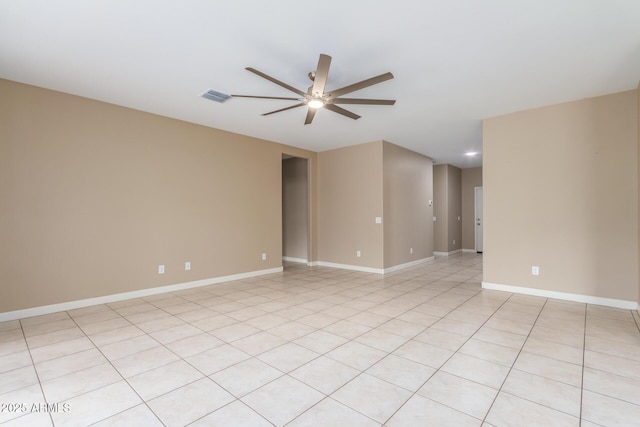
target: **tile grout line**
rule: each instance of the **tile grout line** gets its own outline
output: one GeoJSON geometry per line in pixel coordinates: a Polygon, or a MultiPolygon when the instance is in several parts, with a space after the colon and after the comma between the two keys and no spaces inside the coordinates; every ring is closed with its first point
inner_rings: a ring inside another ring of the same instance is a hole
{"type": "Polygon", "coordinates": [[[483,423],[487,423],[487,417],[488,417],[506,382],[523,350],[523,349],[533,330],[548,301],[546,298],[544,303],[540,309],[536,318],[532,325],[530,330],[520,348],[517,355],[514,360],[507,374],[501,384],[496,395],[488,409],[482,421],[483,423]]]}
{"type": "MultiPolygon", "coordinates": [[[[157,419],[161,424],[165,425],[160,418],[140,395],[119,370],[115,367],[110,359],[104,354],[100,348],[86,332],[81,327],[72,316],[67,313],[72,320],[91,342],[95,348],[104,358],[109,364],[125,382],[129,387],[138,397],[141,401],[157,419]]],[[[125,412],[139,405],[138,404],[99,420],[97,420],[89,425],[93,425],[97,423],[108,419],[125,412]]],[[[109,386],[113,384],[109,384],[104,386],[88,391],[77,396],[73,396],[72,399],[109,386]]],[[[108,307],[134,326],[138,327],[135,325],[119,313],[110,307],[108,307]]]]}
{"type": "MultiPolygon", "coordinates": [[[[31,348],[27,340],[23,325],[21,320],[19,320],[20,328],[21,331],[31,360],[33,370],[34,370],[42,396],[46,404],[48,400],[43,388],[41,379],[37,369],[36,370],[36,365],[32,355],[31,348]]],[[[49,412],[48,414],[52,424],[52,426],[55,426],[55,423],[53,419],[52,412],[49,412]]],[[[17,417],[18,419],[23,417],[17,417]]],[[[23,415],[27,416],[28,414],[23,415]]]]}
{"type": "MultiPolygon", "coordinates": [[[[289,424],[322,402],[328,399],[333,400],[342,405],[368,418],[377,423],[377,421],[365,414],[355,409],[348,406],[343,403],[332,398],[331,395],[337,391],[353,381],[357,378],[364,374],[368,368],[364,370],[360,370],[360,372],[348,381],[332,392],[327,394],[308,384],[289,375],[290,372],[283,375],[289,376],[295,380],[300,382],[305,385],[323,394],[324,398],[317,402],[313,405],[295,417],[291,420],[286,423],[289,424]]],[[[358,335],[350,339],[346,342],[334,348],[323,353],[320,353],[319,356],[301,365],[294,370],[298,369],[311,363],[315,360],[319,359],[321,357],[327,357],[335,362],[343,364],[354,369],[359,369],[352,366],[348,365],[343,362],[339,360],[334,359],[326,355],[329,353],[343,346],[352,342],[355,342],[359,344],[366,346],[375,350],[384,351],[373,347],[366,344],[356,342],[356,339],[365,334],[371,331],[369,330],[358,335]]],[[[411,292],[410,290],[400,295],[385,301],[379,303],[367,309],[359,311],[360,313],[368,311],[372,308],[379,306],[399,297],[411,292]]],[[[319,328],[314,331],[302,336],[306,336],[318,331],[323,331],[327,327],[345,320],[349,320],[352,316],[344,319],[341,319],[326,326],[322,328],[319,328]]],[[[391,318],[384,322],[371,329],[372,330],[376,329],[380,326],[398,318],[399,314],[398,316],[391,318]]],[[[374,365],[378,363],[390,355],[393,352],[387,352],[387,354],[375,362],[374,365]]],[[[450,289],[447,289],[432,297],[428,300],[445,293],[450,289]]],[[[424,327],[424,329],[413,336],[415,337],[421,333],[430,327],[424,327]]],[[[408,281],[412,279],[407,279],[397,283],[394,286],[408,281]]],[[[401,314],[404,314],[409,311],[418,306],[413,306],[415,307],[411,308],[401,314]]],[[[332,334],[343,338],[347,338],[336,334],[332,334]]],[[[397,347],[396,349],[400,347],[406,343],[406,342],[397,347]]],[[[358,324],[369,327],[369,326],[358,323],[358,324]]],[[[388,382],[382,379],[379,380],[383,381],[388,382]]],[[[342,303],[337,305],[343,305],[342,303]]],[[[407,342],[411,340],[411,337],[407,342]]],[[[278,368],[273,367],[276,369],[278,368]]],[[[374,293],[376,292],[371,292],[374,293]]],[[[332,332],[327,332],[330,333],[332,332]]],[[[302,337],[297,337],[300,338],[302,337]]],[[[396,384],[391,384],[394,385],[396,384]]]]}
{"type": "Polygon", "coordinates": [[[582,426],[583,418],[582,416],[583,414],[584,384],[585,364],[586,353],[587,333],[587,324],[588,308],[588,304],[585,304],[584,327],[583,340],[582,359],[581,376],[580,399],[579,422],[582,426]]]}
{"type": "MultiPolygon", "coordinates": [[[[151,339],[155,340],[159,344],[158,347],[163,347],[168,351],[175,355],[182,361],[187,364],[201,374],[204,377],[189,382],[173,389],[165,392],[149,400],[152,400],[168,394],[183,387],[190,385],[205,378],[209,380],[215,384],[226,392],[233,397],[232,401],[218,408],[211,412],[206,414],[199,418],[190,422],[189,424],[192,424],[200,419],[204,418],[212,413],[225,407],[237,401],[239,401],[243,403],[240,398],[237,397],[232,393],[224,387],[213,380],[210,376],[206,374],[183,357],[174,351],[165,344],[159,341],[153,337],[145,331],[141,329],[142,332],[151,339]]],[[[161,423],[161,424],[166,425],[160,418],[158,414],[149,406],[148,401],[142,398],[135,389],[124,376],[120,373],[116,367],[112,365],[113,367],[121,376],[129,386],[140,398],[145,405],[161,423]]],[[[175,315],[168,312],[161,307],[158,306],[149,301],[144,301],[149,304],[166,313],[171,316],[179,319],[185,323],[197,328],[203,332],[203,334],[211,335],[213,338],[218,338],[210,334],[210,331],[206,331],[198,327],[191,324],[191,322],[184,321],[175,315]]],[[[159,368],[167,366],[175,361],[135,374],[138,375],[143,374],[159,368]]],[[[250,359],[256,357],[247,353],[246,354],[250,356],[249,358],[239,362],[235,363],[224,369],[231,367],[250,359]]],[[[250,409],[266,420],[266,418],[257,412],[247,405],[250,409]]],[[[225,344],[222,345],[231,345],[230,343],[223,340],[219,340],[225,344]]],[[[197,355],[209,350],[203,350],[202,352],[189,356],[189,357],[197,355]]],[[[221,315],[227,317],[225,313],[215,312],[221,315]]],[[[125,318],[128,321],[140,329],[137,325],[125,318]]],[[[196,303],[195,304],[200,306],[204,308],[209,308],[196,303]]],[[[105,356],[105,357],[111,365],[111,361],[105,356]]],[[[237,322],[241,322],[235,319],[231,318],[237,322]]],[[[161,330],[153,332],[158,332],[163,331],[161,330]]],[[[163,330],[170,329],[170,327],[163,330]]],[[[115,414],[111,416],[118,415],[115,414]]],[[[121,340],[120,342],[125,340],[121,340]]],[[[215,373],[220,371],[216,371],[215,373]]]]}
{"type": "MultiPolygon", "coordinates": [[[[174,352],[169,348],[167,348],[170,351],[178,356],[179,358],[202,374],[205,378],[207,378],[213,382],[224,390],[232,396],[234,397],[234,400],[225,405],[222,406],[226,406],[236,401],[240,401],[242,404],[246,405],[241,399],[240,397],[237,397],[232,393],[224,387],[216,382],[208,375],[207,375],[199,369],[183,358],[179,355],[174,352]]],[[[223,370],[228,369],[241,363],[247,361],[245,360],[255,359],[263,363],[267,363],[266,362],[264,362],[258,358],[259,354],[255,355],[253,355],[246,353],[250,356],[249,358],[242,361],[240,361],[213,373],[212,375],[223,370]]],[[[276,378],[260,386],[259,388],[271,383],[284,376],[289,376],[288,373],[284,372],[280,371],[281,370],[277,368],[272,366],[275,369],[279,370],[282,374],[276,378]]],[[[232,342],[234,342],[247,337],[255,335],[261,332],[267,332],[267,330],[262,330],[257,332],[246,337],[235,339],[237,340],[229,341],[229,342],[222,340],[226,345],[232,345],[232,342]]],[[[148,303],[163,311],[164,311],[172,316],[176,317],[178,317],[174,315],[170,313],[169,313],[161,307],[158,306],[149,301],[144,300],[148,303]]],[[[287,343],[284,343],[278,346],[277,346],[272,349],[267,350],[262,353],[266,353],[287,343]]],[[[254,409],[247,405],[252,411],[257,413],[257,414],[263,418],[265,417],[261,414],[255,411],[254,409]]],[[[203,333],[205,333],[211,335],[210,331],[205,331],[200,328],[197,328],[203,331],[203,333]]],[[[244,323],[244,321],[236,320],[238,319],[230,318],[236,321],[238,323],[244,323]]],[[[310,332],[309,334],[305,334],[305,336],[322,329],[323,328],[317,328],[316,331],[310,332]]],[[[312,360],[314,360],[322,356],[327,353],[323,353],[325,354],[318,354],[320,355],[312,360]]],[[[161,396],[169,393],[175,390],[175,389],[162,394],[161,396]]],[[[162,346],[166,348],[166,344],[160,343],[158,343],[162,346]]],[[[219,313],[219,315],[223,315],[227,317],[226,313],[219,313]]],[[[199,305],[204,308],[208,308],[211,309],[210,307],[206,307],[202,306],[201,305],[196,303],[198,305],[199,305]]],[[[207,416],[211,414],[209,413],[200,418],[203,418],[207,416]]],[[[332,323],[332,324],[343,320],[345,319],[341,319],[337,321],[332,323]]],[[[324,310],[319,310],[321,311],[315,312],[316,314],[324,310]]],[[[184,321],[185,323],[190,324],[192,323],[184,321]]],[[[292,377],[295,381],[300,381],[296,379],[292,377]]],[[[291,319],[287,319],[288,321],[292,321],[291,319]]],[[[181,387],[183,387],[189,384],[186,384],[181,387]]],[[[146,335],[150,335],[149,334],[145,332],[146,335]]],[[[288,341],[292,343],[293,340],[288,341]]],[[[217,409],[216,410],[216,411],[222,408],[223,407],[217,409]]],[[[205,350],[202,352],[207,351],[209,350],[205,350]]],[[[193,422],[197,421],[198,420],[194,420],[193,422]]],[[[146,405],[146,401],[142,400],[144,401],[146,405]]],[[[304,384],[308,386],[307,384],[303,383],[304,384]]],[[[266,365],[271,366],[269,364],[266,365]]],[[[157,416],[155,413],[153,414],[157,416]]],[[[343,281],[346,282],[347,280],[343,281]]],[[[269,420],[266,421],[270,422],[269,420]]],[[[190,384],[194,382],[189,383],[190,384]]],[[[309,290],[312,291],[314,290],[309,290]]],[[[331,325],[326,325],[329,326],[331,325]]],[[[199,354],[201,353],[196,353],[199,354]]],[[[165,366],[167,365],[162,365],[165,366]]],[[[303,366],[305,365],[300,365],[303,366]]],[[[147,372],[149,371],[144,371],[147,372]]]]}
{"type": "MultiPolygon", "coordinates": [[[[216,373],[230,368],[246,361],[246,360],[255,359],[270,366],[279,371],[283,374],[266,383],[257,388],[259,388],[263,387],[275,381],[284,376],[288,376],[297,381],[299,381],[306,386],[310,387],[314,390],[316,388],[312,387],[305,383],[295,378],[290,376],[288,372],[284,372],[280,371],[281,370],[276,367],[272,366],[266,362],[263,361],[256,356],[260,356],[259,355],[280,347],[284,345],[293,341],[294,340],[291,340],[287,342],[261,353],[254,355],[247,353],[250,357],[251,358],[240,361],[213,373],[212,375],[216,373]]],[[[237,397],[232,393],[224,387],[216,382],[208,375],[207,375],[196,367],[192,365],[192,364],[185,360],[180,356],[176,354],[179,357],[191,366],[213,382],[224,390],[232,396],[234,397],[234,400],[226,405],[222,407],[229,405],[237,400],[246,405],[247,404],[243,402],[240,397],[237,397]]],[[[334,324],[342,321],[347,319],[340,319],[322,328],[316,328],[316,330],[302,336],[305,336],[318,331],[322,330],[328,326],[330,326],[334,324]]],[[[255,335],[261,332],[266,332],[269,330],[262,330],[258,332],[257,332],[246,337],[241,338],[231,341],[228,342],[224,341],[223,342],[228,345],[232,345],[232,342],[234,342],[247,337],[255,335]]],[[[292,422],[293,420],[309,410],[327,398],[329,398],[329,395],[325,395],[325,397],[302,413],[297,416],[289,422],[292,422]]],[[[318,356],[304,364],[300,366],[301,367],[325,355],[331,351],[333,351],[333,349],[324,353],[320,353],[318,356]]],[[[256,411],[254,409],[247,405],[249,408],[263,418],[264,418],[264,416],[256,411]]],[[[239,323],[243,323],[245,321],[241,321],[231,318],[234,320],[239,323]]],[[[337,291],[332,294],[332,296],[336,294],[341,291],[337,291]]],[[[321,310],[316,312],[314,313],[316,314],[321,312],[325,310],[321,310]]],[[[209,413],[200,418],[203,418],[207,416],[211,414],[209,413]]],[[[342,282],[338,282],[341,283],[345,283],[349,280],[345,280],[342,282]]],[[[385,301],[378,304],[377,305],[383,304],[384,303],[389,301],[385,301]]],[[[167,347],[164,344],[160,343],[160,345],[167,347]]],[[[164,395],[174,390],[172,390],[168,392],[163,394],[164,395]]],[[[156,305],[148,301],[151,305],[156,305]]],[[[337,348],[341,346],[345,344],[347,344],[345,343],[335,348],[337,348]]],[[[353,339],[350,340],[346,343],[353,341],[353,339]]],[[[251,392],[247,393],[248,394],[256,390],[252,390],[251,392]]],[[[156,306],[158,308],[162,310],[162,308],[156,306]]],[[[225,315],[225,312],[220,314],[225,315]]],[[[216,411],[220,409],[222,408],[217,408],[216,411]]],[[[287,319],[291,322],[293,320],[287,319]]],[[[210,333],[206,331],[202,332],[208,333],[210,333]]],[[[190,325],[190,322],[186,322],[184,323],[189,323],[190,325]]],[[[171,351],[171,348],[167,350],[171,351]]],[[[341,364],[342,362],[337,361],[341,364]]],[[[198,420],[194,420],[193,422],[194,422],[198,420]]],[[[393,319],[389,319],[389,321],[391,320],[393,319]]],[[[317,390],[323,394],[322,392],[317,390]]],[[[366,333],[365,331],[363,334],[366,333]]],[[[304,345],[303,348],[305,348],[304,345]]],[[[447,291],[442,291],[445,292],[447,291]]],[[[342,304],[337,304],[340,305],[342,304]]],[[[365,311],[367,310],[362,310],[365,311]]],[[[354,408],[349,408],[352,409],[354,408]]]]}
{"type": "MultiPolygon", "coordinates": [[[[178,354],[170,348],[165,344],[157,340],[153,337],[147,332],[139,328],[137,324],[133,323],[128,319],[121,315],[124,318],[143,332],[147,336],[151,339],[155,340],[159,344],[158,346],[164,348],[170,352],[176,355],[180,360],[184,362],[203,375],[203,377],[187,383],[154,397],[154,399],[168,394],[178,389],[189,385],[206,378],[214,383],[234,398],[232,401],[211,412],[204,415],[198,419],[192,421],[188,424],[191,424],[209,415],[214,412],[235,402],[236,401],[242,401],[232,393],[224,387],[216,382],[202,371],[195,366],[188,362],[185,358],[178,354]]],[[[178,316],[167,311],[162,307],[155,304],[151,301],[144,300],[145,302],[153,306],[169,315],[169,316],[177,318],[184,322],[184,323],[197,328],[204,334],[211,335],[210,331],[206,331],[198,327],[193,325],[189,322],[182,320],[178,316]]],[[[158,415],[153,410],[148,404],[147,400],[143,399],[129,382],[118,370],[115,366],[112,365],[114,369],[118,372],[136,394],[140,397],[141,401],[145,404],[158,420],[164,425],[164,424],[158,415]]],[[[139,373],[135,375],[143,374],[162,367],[163,367],[175,362],[170,362],[168,363],[139,373]]],[[[250,357],[250,358],[236,363],[224,369],[226,369],[236,365],[250,359],[255,357],[247,353],[250,357]]],[[[266,420],[263,415],[256,412],[256,411],[249,407],[253,411],[266,420]]],[[[226,317],[226,313],[222,313],[216,312],[216,315],[222,315],[226,317]]],[[[230,343],[223,340],[221,340],[224,344],[222,345],[230,345],[230,343]]],[[[197,303],[193,303],[203,308],[211,308],[203,306],[197,303]]],[[[170,327],[165,329],[153,332],[158,332],[172,328],[170,327]]],[[[202,353],[209,350],[205,350],[197,354],[191,355],[193,356],[202,353]]],[[[235,319],[231,318],[237,322],[241,323],[242,322],[235,319]]],[[[103,354],[104,355],[111,365],[111,361],[103,354]]],[[[107,419],[113,416],[117,415],[117,413],[107,418],[107,419]]],[[[185,301],[192,302],[192,301],[185,300],[185,301]]],[[[125,340],[120,340],[120,342],[125,340]]]]}
{"type": "MultiPolygon", "coordinates": [[[[236,398],[233,394],[229,393],[234,397],[234,400],[218,408],[213,411],[206,414],[192,421],[185,425],[187,427],[192,425],[197,422],[202,420],[212,414],[224,408],[229,406],[234,403],[237,402],[245,406],[264,420],[273,426],[278,427],[270,421],[265,417],[250,406],[242,401],[241,398],[236,398]]],[[[214,383],[228,392],[226,389],[214,381],[212,380],[214,383]]]]}
{"type": "MultiPolygon", "coordinates": [[[[331,400],[359,414],[380,425],[382,425],[381,423],[356,409],[349,406],[333,398],[329,395],[322,393],[324,396],[322,399],[301,413],[297,415],[292,419],[286,422],[283,426],[284,427],[289,425],[309,411],[323,402],[329,400],[331,400]]],[[[357,378],[360,374],[356,376],[357,378]]]]}
{"type": "MultiPolygon", "coordinates": [[[[351,316],[347,318],[341,318],[323,327],[315,327],[310,325],[306,325],[316,329],[315,330],[282,344],[259,354],[255,355],[251,355],[251,358],[256,359],[261,362],[266,364],[283,373],[284,374],[260,386],[256,390],[267,385],[285,376],[289,377],[296,381],[300,382],[306,386],[319,392],[324,396],[321,400],[317,402],[295,417],[287,422],[286,424],[289,424],[322,402],[330,398],[331,394],[327,394],[319,390],[312,386],[305,383],[290,375],[293,371],[309,364],[323,356],[328,357],[333,360],[339,363],[344,364],[343,362],[333,359],[326,355],[330,352],[349,343],[354,341],[358,337],[370,331],[364,332],[357,336],[338,346],[323,353],[318,353],[318,356],[308,361],[296,368],[289,372],[284,372],[280,371],[277,367],[271,365],[267,362],[265,362],[258,358],[259,355],[283,346],[286,344],[291,343],[297,339],[304,337],[319,331],[323,331],[327,327],[346,320],[354,316],[351,316]]],[[[376,307],[389,301],[395,298],[390,299],[379,303],[369,308],[376,307]]],[[[365,371],[361,371],[361,372],[349,381],[343,385],[343,386],[350,382],[354,379],[361,375],[365,371]]],[[[348,283],[348,278],[342,281],[330,286],[334,286],[341,283],[348,283]]],[[[372,419],[366,415],[361,413],[353,408],[348,408],[353,410],[370,419],[372,419]]],[[[329,295],[336,295],[343,291],[336,291],[329,295]]],[[[226,368],[227,369],[237,365],[243,362],[239,362],[226,368]]],[[[320,310],[313,313],[314,314],[318,314],[326,310],[320,310]]],[[[301,345],[301,347],[311,351],[316,351],[307,348],[301,345]]],[[[319,289],[316,287],[310,290],[310,292],[319,289]]],[[[342,338],[347,338],[336,334],[332,334],[342,338]]],[[[245,394],[246,395],[252,393],[255,389],[250,392],[245,394]]],[[[288,318],[289,321],[296,321],[297,319],[293,320],[288,318]]],[[[336,306],[341,306],[344,304],[336,304],[336,306]]],[[[393,320],[393,318],[390,318],[386,323],[389,321],[393,320]]],[[[300,305],[301,304],[295,304],[293,307],[300,305]]],[[[361,310],[360,313],[368,310],[361,310]]],[[[264,330],[262,332],[266,332],[269,330],[264,330]]],[[[345,405],[339,402],[338,402],[340,405],[345,405]]],[[[254,412],[256,411],[249,406],[254,412]]],[[[230,341],[228,345],[232,345],[230,341]]],[[[241,401],[241,398],[237,398],[237,399],[241,401]]],[[[331,334],[333,333],[324,331],[331,334]]],[[[315,302],[318,299],[314,299],[315,302]]],[[[283,297],[282,299],[287,297],[283,297]]]]}
{"type": "MultiPolygon", "coordinates": [[[[502,392],[508,394],[533,403],[553,410],[559,412],[566,414],[574,418],[579,418],[579,422],[581,422],[581,414],[578,416],[572,414],[552,407],[535,401],[506,392],[502,392]]],[[[583,387],[582,383],[580,387],[576,386],[553,379],[547,378],[548,380],[562,383],[571,386],[575,388],[580,388],[581,390],[581,395],[582,397],[583,387]]],[[[550,358],[555,360],[559,360],[563,361],[560,359],[556,359],[550,356],[542,356],[540,357],[550,358]]],[[[582,366],[582,370],[584,373],[584,357],[581,368],[582,366]]],[[[578,365],[576,363],[570,362],[566,362],[574,365],[578,365]]],[[[584,345],[583,343],[583,356],[584,354],[584,345]]],[[[532,375],[539,376],[536,374],[530,374],[532,375]]],[[[585,311],[587,305],[585,303],[585,311]]],[[[585,323],[586,321],[586,313],[585,315],[585,323]]],[[[578,349],[578,347],[574,348],[578,349]]],[[[545,378],[547,377],[543,377],[541,378],[545,378]]],[[[549,300],[548,298],[547,301],[549,300]]],[[[524,349],[524,344],[523,347],[524,349]]]]}
{"type": "MultiPolygon", "coordinates": [[[[388,357],[392,352],[396,350],[422,333],[431,327],[432,325],[425,327],[411,338],[410,338],[404,343],[395,348],[393,351],[387,352],[387,354],[378,360],[372,365],[364,370],[362,370],[355,376],[335,390],[329,394],[326,394],[312,386],[302,383],[320,392],[326,396],[306,410],[299,414],[287,423],[288,424],[292,422],[296,419],[300,417],[305,413],[309,411],[316,406],[326,399],[330,398],[335,401],[342,405],[347,407],[352,410],[368,418],[381,425],[383,425],[401,409],[408,400],[412,398],[417,392],[413,392],[409,398],[395,411],[391,415],[387,420],[382,423],[380,423],[369,416],[361,412],[354,408],[352,408],[341,402],[332,398],[331,395],[355,380],[357,378],[365,374],[368,369],[388,357]]],[[[346,342],[335,348],[324,353],[319,357],[323,356],[328,357],[333,360],[344,365],[344,362],[334,359],[329,356],[326,356],[328,353],[351,342],[355,342],[355,339],[369,332],[371,332],[367,331],[346,342]]],[[[399,297],[407,294],[413,292],[410,290],[398,296],[377,304],[369,308],[360,312],[368,311],[370,309],[389,302],[399,297]]],[[[412,310],[423,303],[421,303],[390,319],[372,329],[376,329],[380,326],[389,322],[393,320],[397,320],[399,316],[408,312],[412,310]]],[[[434,298],[438,296],[442,295],[448,292],[452,289],[457,287],[461,284],[467,282],[462,282],[457,285],[451,288],[444,290],[437,294],[430,297],[427,301],[429,301],[434,298]]],[[[461,306],[480,293],[480,291],[468,298],[457,306],[451,309],[448,314],[455,310],[461,306]]],[[[398,386],[383,379],[376,377],[374,377],[382,381],[405,390],[407,390],[402,387],[398,386]]],[[[394,286],[411,280],[412,279],[407,279],[392,285],[394,286]]],[[[451,276],[456,273],[451,273],[437,280],[441,280],[445,277],[451,276]]],[[[366,346],[376,350],[380,350],[370,346],[366,344],[358,343],[366,346]]],[[[435,373],[435,372],[424,382],[426,383],[435,373]]],[[[300,366],[301,367],[313,361],[310,361],[300,366]]],[[[441,319],[445,317],[442,315],[441,319]]],[[[418,389],[422,387],[421,385],[418,389]]],[[[423,364],[421,365],[428,366],[423,364]]],[[[351,366],[345,364],[347,366],[351,366]]]]}
{"type": "MultiPolygon", "coordinates": [[[[500,306],[495,309],[492,315],[487,318],[478,328],[475,332],[466,339],[458,348],[457,350],[453,351],[453,354],[436,369],[422,384],[396,411],[383,423],[383,425],[389,422],[401,409],[412,398],[413,398],[424,385],[428,383],[431,378],[441,371],[441,369],[450,359],[454,357],[463,346],[472,339],[475,334],[493,317],[498,310],[508,302],[511,297],[505,299],[500,306]]],[[[448,314],[454,311],[463,305],[473,297],[469,298],[451,310],[448,314]]],[[[472,417],[478,419],[472,416],[457,409],[443,404],[439,402],[436,402],[452,409],[456,411],[472,417]]],[[[426,398],[432,400],[434,399],[426,398]]]]}
{"type": "Polygon", "coordinates": [[[634,310],[631,310],[632,318],[633,318],[637,328],[640,333],[640,325],[639,321],[640,317],[640,312],[637,310],[636,310],[634,315],[634,310]]]}
{"type": "MultiPolygon", "coordinates": [[[[107,361],[120,376],[140,399],[151,412],[158,420],[161,424],[165,425],[164,424],[158,415],[153,410],[148,404],[147,400],[143,399],[135,389],[130,383],[120,372],[113,364],[111,360],[105,355],[91,338],[90,336],[86,334],[82,328],[77,323],[73,317],[69,316],[79,328],[92,343],[96,349],[96,350],[100,352],[107,361]]],[[[162,347],[174,354],[181,360],[188,364],[203,375],[203,377],[209,379],[215,383],[212,379],[197,368],[184,359],[183,357],[176,353],[165,345],[154,338],[147,332],[139,328],[136,324],[132,322],[123,315],[119,313],[113,308],[109,307],[109,309],[117,313],[120,317],[125,319],[133,326],[134,326],[142,331],[144,335],[157,342],[158,343],[158,347],[162,347]]],[[[180,388],[194,383],[204,378],[202,378],[189,382],[175,389],[170,390],[158,396],[154,397],[154,399],[161,396],[165,395],[180,388]]],[[[132,408],[128,408],[113,415],[111,415],[105,419],[99,420],[91,424],[92,425],[110,418],[114,416],[118,415],[132,408]]],[[[169,362],[169,363],[144,371],[137,374],[138,375],[166,366],[175,362],[169,362]]],[[[223,406],[223,407],[228,405],[239,399],[223,387],[216,383],[216,384],[222,388],[232,396],[234,397],[234,400],[223,406]]],[[[178,317],[167,312],[161,308],[150,302],[145,300],[146,303],[148,303],[161,310],[173,317],[178,317]]],[[[106,385],[90,391],[86,392],[74,397],[74,398],[88,393],[97,390],[101,389],[109,385],[106,385]]],[[[119,342],[126,341],[124,340],[116,341],[113,343],[119,342]]],[[[204,334],[209,332],[203,331],[204,334]]],[[[206,416],[210,414],[206,414],[206,416]]]]}

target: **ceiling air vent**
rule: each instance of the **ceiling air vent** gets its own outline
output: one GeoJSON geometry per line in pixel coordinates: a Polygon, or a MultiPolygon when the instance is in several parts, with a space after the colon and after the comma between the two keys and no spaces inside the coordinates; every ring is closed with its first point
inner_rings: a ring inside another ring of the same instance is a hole
{"type": "Polygon", "coordinates": [[[230,95],[229,95],[219,92],[210,89],[202,95],[203,98],[214,101],[219,103],[223,103],[230,98],[230,95]]]}

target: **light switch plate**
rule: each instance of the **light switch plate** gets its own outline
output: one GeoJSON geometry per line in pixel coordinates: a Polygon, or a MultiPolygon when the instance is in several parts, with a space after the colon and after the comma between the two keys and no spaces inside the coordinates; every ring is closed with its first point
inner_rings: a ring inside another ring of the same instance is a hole
{"type": "Polygon", "coordinates": [[[375,223],[377,224],[381,224],[382,222],[382,217],[375,217],[375,223]]]}

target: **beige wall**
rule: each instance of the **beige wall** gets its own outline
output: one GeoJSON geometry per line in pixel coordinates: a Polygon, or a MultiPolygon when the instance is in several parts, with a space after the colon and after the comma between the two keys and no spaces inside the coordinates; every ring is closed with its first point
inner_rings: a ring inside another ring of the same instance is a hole
{"type": "Polygon", "coordinates": [[[434,252],[448,252],[448,247],[447,243],[448,237],[448,204],[447,199],[448,195],[447,186],[447,165],[443,164],[433,166],[433,209],[436,220],[433,224],[434,226],[434,252]]]}
{"type": "Polygon", "coordinates": [[[484,278],[487,282],[632,301],[638,301],[638,113],[637,92],[635,90],[515,113],[485,120],[483,127],[484,219],[484,278]],[[531,276],[532,264],[540,267],[540,276],[531,276]]]}
{"type": "Polygon", "coordinates": [[[461,210],[461,169],[447,164],[443,164],[434,166],[434,215],[436,218],[434,225],[434,251],[439,252],[446,253],[461,249],[462,245],[461,210]]]}
{"type": "Polygon", "coordinates": [[[432,159],[385,141],[379,141],[318,153],[319,182],[318,193],[319,261],[377,269],[388,268],[433,256],[433,238],[432,207],[428,206],[428,201],[433,198],[433,182],[432,159]],[[376,217],[382,217],[382,224],[375,224],[376,217]],[[361,251],[361,257],[357,257],[356,251],[361,251]]]}
{"type": "MultiPolygon", "coordinates": [[[[637,159],[638,171],[638,188],[640,192],[640,83],[639,83],[636,96],[637,102],[637,137],[638,141],[637,148],[638,155],[637,159]]],[[[638,258],[638,263],[639,271],[640,273],[640,208],[639,206],[638,225],[638,243],[639,247],[638,258]]],[[[638,294],[638,302],[640,307],[640,274],[639,277],[638,287],[639,285],[638,294]]],[[[639,198],[639,204],[640,202],[640,196],[639,198]]]]}
{"type": "MultiPolygon", "coordinates": [[[[318,172],[317,153],[313,153],[309,153],[309,157],[304,157],[308,159],[309,199],[309,236],[310,240],[308,245],[309,249],[309,261],[318,261],[318,172]]],[[[295,156],[302,157],[305,151],[293,148],[289,151],[293,153],[297,153],[295,156]]]]}
{"type": "Polygon", "coordinates": [[[319,261],[380,269],[384,267],[383,224],[375,224],[375,218],[383,216],[383,159],[382,140],[318,153],[318,257],[319,261]],[[361,257],[356,256],[357,250],[361,251],[361,257]]]}
{"type": "Polygon", "coordinates": [[[281,166],[283,152],[311,159],[312,182],[317,177],[315,153],[56,92],[0,80],[0,302],[1,312],[277,267],[281,266],[282,243],[281,166]],[[158,275],[158,264],[166,265],[166,274],[158,275]],[[184,261],[191,261],[192,271],[184,271],[184,261]],[[260,259],[263,252],[268,254],[267,262],[260,259]]]}
{"type": "Polygon", "coordinates": [[[388,142],[383,142],[384,181],[384,213],[383,217],[384,233],[384,267],[388,268],[433,256],[433,207],[429,206],[428,201],[433,199],[433,177],[432,160],[426,156],[410,151],[388,142]]]}
{"type": "Polygon", "coordinates": [[[462,213],[461,202],[461,169],[451,165],[447,165],[447,197],[448,235],[447,246],[448,252],[456,251],[462,249],[462,226],[461,217],[462,213]]]}
{"type": "Polygon", "coordinates": [[[462,190],[461,198],[462,224],[462,249],[475,250],[475,187],[482,187],[482,167],[462,169],[461,176],[462,182],[461,186],[462,190]]]}
{"type": "Polygon", "coordinates": [[[295,157],[282,160],[282,186],[283,232],[283,256],[288,257],[306,260],[308,261],[308,226],[309,222],[308,183],[308,160],[301,158],[295,157]]]}

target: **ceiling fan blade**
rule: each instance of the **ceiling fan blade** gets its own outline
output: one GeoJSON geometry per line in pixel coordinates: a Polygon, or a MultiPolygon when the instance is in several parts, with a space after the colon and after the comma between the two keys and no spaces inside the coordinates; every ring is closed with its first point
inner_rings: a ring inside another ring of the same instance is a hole
{"type": "Polygon", "coordinates": [[[336,104],[352,104],[373,105],[394,105],[396,101],[395,100],[373,99],[346,98],[337,98],[332,100],[331,99],[331,103],[336,104]]]}
{"type": "Polygon", "coordinates": [[[338,97],[341,95],[356,91],[365,88],[394,78],[393,74],[389,72],[387,73],[364,80],[332,91],[327,92],[326,94],[334,98],[338,97]]]}
{"type": "Polygon", "coordinates": [[[305,93],[283,82],[268,75],[253,68],[249,67],[245,69],[274,83],[291,91],[303,97],[305,96],[305,93]]]}
{"type": "Polygon", "coordinates": [[[262,114],[262,116],[265,116],[280,112],[295,108],[306,105],[303,101],[302,103],[296,104],[292,106],[287,107],[273,111],[266,113],[262,114]]]}
{"type": "Polygon", "coordinates": [[[308,108],[308,109],[304,125],[311,124],[316,113],[317,109],[312,108],[308,108]]]}
{"type": "Polygon", "coordinates": [[[324,90],[328,76],[331,60],[330,56],[324,54],[320,54],[319,60],[315,74],[312,92],[311,95],[319,94],[321,96],[324,92],[324,90]]]}
{"type": "Polygon", "coordinates": [[[324,107],[325,108],[329,110],[356,120],[362,117],[358,115],[347,110],[332,104],[325,104],[324,107]]]}
{"type": "Polygon", "coordinates": [[[266,99],[285,100],[289,100],[300,101],[301,99],[302,98],[282,97],[261,96],[240,95],[231,95],[231,97],[242,98],[249,98],[266,99]]]}

